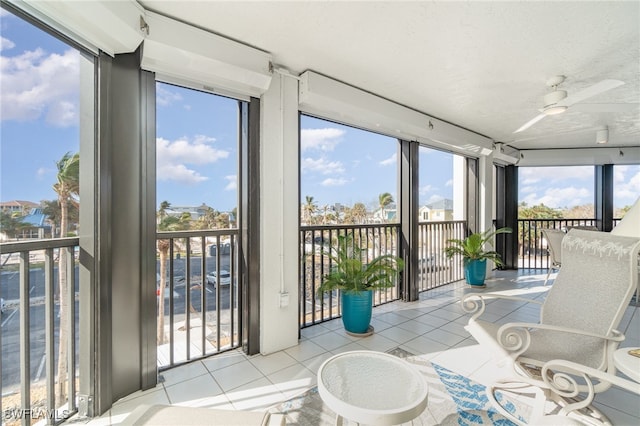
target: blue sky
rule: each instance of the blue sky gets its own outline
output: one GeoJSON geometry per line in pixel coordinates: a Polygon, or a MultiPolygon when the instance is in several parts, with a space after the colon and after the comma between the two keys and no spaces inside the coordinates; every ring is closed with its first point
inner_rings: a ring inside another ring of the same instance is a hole
{"type": "MultiPolygon", "coordinates": [[[[56,197],[52,189],[56,173],[55,163],[68,151],[76,152],[79,146],[78,139],[78,51],[2,10],[0,14],[0,85],[2,92],[0,108],[1,123],[0,134],[0,201],[19,200],[39,201],[56,197]]],[[[237,101],[165,84],[157,83],[157,202],[166,200],[175,205],[197,205],[205,203],[221,211],[231,210],[237,203],[237,145],[238,117],[237,101]]],[[[318,206],[340,203],[350,206],[359,201],[372,208],[376,208],[379,193],[388,192],[397,200],[397,142],[391,138],[310,117],[302,117],[301,125],[301,199],[312,195],[318,206]]],[[[553,208],[593,203],[593,167],[520,169],[520,200],[532,206],[541,202],[553,208]]],[[[443,198],[452,198],[452,155],[427,148],[420,148],[420,203],[424,204],[443,198]]],[[[618,208],[632,203],[640,192],[640,166],[615,166],[615,203],[618,208]]]]}

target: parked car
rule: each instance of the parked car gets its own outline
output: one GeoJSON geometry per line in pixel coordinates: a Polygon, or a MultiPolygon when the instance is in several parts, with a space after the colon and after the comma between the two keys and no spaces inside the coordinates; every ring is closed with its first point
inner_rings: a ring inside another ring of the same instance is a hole
{"type": "MultiPolygon", "coordinates": [[[[225,286],[230,284],[231,280],[229,271],[220,269],[220,285],[225,286]]],[[[207,284],[217,285],[218,281],[218,276],[217,271],[213,271],[208,273],[206,277],[207,284]]]]}

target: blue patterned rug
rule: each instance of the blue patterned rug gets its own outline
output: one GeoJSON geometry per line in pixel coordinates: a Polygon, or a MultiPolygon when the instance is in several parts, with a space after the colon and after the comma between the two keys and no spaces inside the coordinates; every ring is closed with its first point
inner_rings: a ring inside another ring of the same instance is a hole
{"type": "MultiPolygon", "coordinates": [[[[406,360],[415,365],[424,376],[429,384],[428,408],[418,418],[413,421],[413,425],[489,425],[510,426],[514,424],[493,409],[486,395],[486,387],[470,379],[434,363],[429,362],[418,357],[408,356],[406,360]]],[[[288,425],[335,425],[335,414],[323,404],[316,386],[302,394],[274,407],[271,411],[284,414],[288,425]]],[[[525,404],[508,400],[503,396],[497,395],[498,400],[512,413],[524,421],[529,417],[530,407],[525,404]]],[[[345,419],[345,425],[356,424],[345,419]]],[[[402,354],[395,353],[404,358],[402,354]]]]}

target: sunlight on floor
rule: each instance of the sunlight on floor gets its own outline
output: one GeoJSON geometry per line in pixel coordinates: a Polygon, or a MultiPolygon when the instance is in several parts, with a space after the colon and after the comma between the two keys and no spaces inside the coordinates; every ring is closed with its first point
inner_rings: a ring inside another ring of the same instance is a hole
{"type": "MultiPolygon", "coordinates": [[[[345,334],[340,319],[302,329],[302,338],[297,346],[269,355],[248,356],[237,350],[175,368],[161,373],[163,381],[153,389],[132,394],[116,402],[111,409],[101,417],[86,422],[91,425],[119,424],[139,404],[171,404],[183,406],[255,411],[262,411],[298,395],[316,385],[316,372],[322,362],[335,354],[352,350],[371,350],[382,351],[403,350],[465,376],[485,386],[510,373],[497,365],[496,361],[477,344],[463,328],[469,316],[462,311],[459,301],[460,297],[474,291],[460,282],[421,294],[418,302],[395,302],[375,308],[372,322],[376,333],[363,339],[345,334]]],[[[531,275],[521,275],[514,271],[498,271],[482,292],[492,292],[535,299],[542,298],[553,282],[546,287],[542,286],[546,273],[531,275]]],[[[615,424],[640,424],[640,397],[620,389],[613,388],[596,398],[598,408],[604,411],[615,424]]],[[[490,303],[486,313],[491,320],[501,323],[511,321],[536,321],[538,307],[524,306],[521,302],[495,301],[490,303]]],[[[628,337],[623,346],[640,346],[640,315],[636,307],[628,307],[620,328],[628,337]]]]}

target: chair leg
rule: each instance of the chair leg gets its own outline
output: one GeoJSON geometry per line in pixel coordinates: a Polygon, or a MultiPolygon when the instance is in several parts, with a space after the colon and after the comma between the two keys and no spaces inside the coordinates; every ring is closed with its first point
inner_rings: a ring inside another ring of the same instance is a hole
{"type": "Polygon", "coordinates": [[[548,272],[546,276],[546,278],[544,282],[543,286],[546,286],[547,282],[549,279],[551,273],[553,269],[554,268],[548,268],[548,272]]]}

